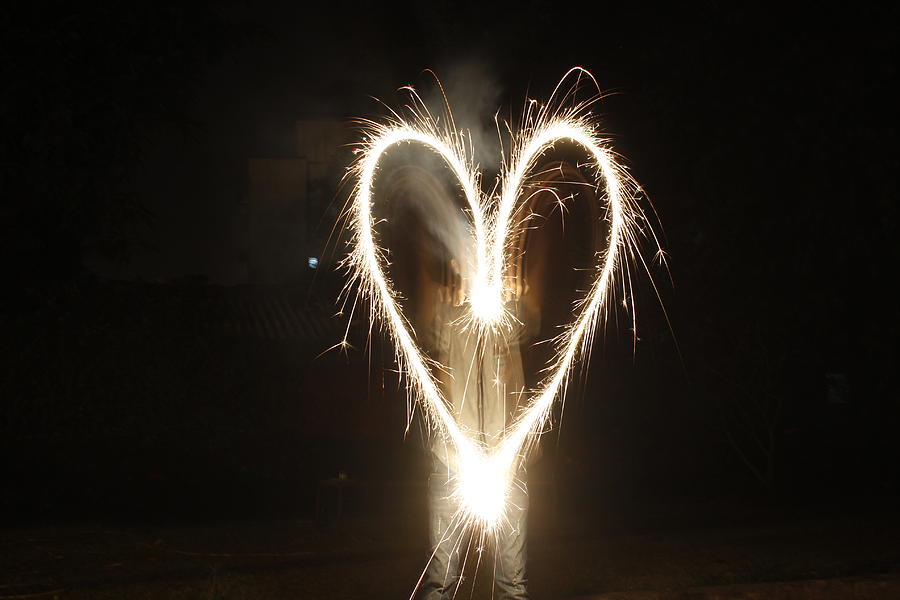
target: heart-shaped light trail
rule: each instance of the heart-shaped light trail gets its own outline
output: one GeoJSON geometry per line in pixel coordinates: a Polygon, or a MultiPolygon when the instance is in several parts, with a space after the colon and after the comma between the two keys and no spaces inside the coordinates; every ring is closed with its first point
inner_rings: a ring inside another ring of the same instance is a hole
{"type": "Polygon", "coordinates": [[[499,196],[487,197],[481,191],[479,177],[470,160],[465,136],[449,128],[445,131],[425,110],[409,121],[398,117],[386,124],[371,123],[354,170],[356,183],[349,214],[353,236],[348,264],[360,294],[370,301],[371,318],[382,322],[393,341],[400,369],[405,375],[412,395],[423,407],[430,423],[455,449],[458,460],[456,488],[462,522],[477,523],[490,532],[501,523],[512,475],[542,431],[555,398],[564,394],[568,375],[580,352],[588,348],[599,317],[608,305],[615,274],[624,252],[631,256],[636,250],[637,222],[644,218],[634,199],[636,184],[615,161],[606,141],[599,137],[583,103],[567,110],[542,108],[526,113],[525,123],[502,170],[499,196]],[[471,212],[475,265],[466,300],[475,331],[503,327],[508,317],[503,307],[503,273],[508,246],[525,222],[516,218],[516,209],[528,176],[543,153],[562,141],[577,144],[587,152],[597,170],[597,186],[604,186],[610,225],[607,251],[598,257],[597,275],[589,291],[579,305],[576,317],[558,339],[555,356],[542,383],[531,392],[523,410],[498,444],[488,449],[465,434],[451,413],[431,368],[436,365],[422,353],[398,305],[396,291],[385,274],[386,258],[374,235],[373,186],[381,159],[387,149],[400,144],[416,143],[440,155],[457,178],[471,212]]]}

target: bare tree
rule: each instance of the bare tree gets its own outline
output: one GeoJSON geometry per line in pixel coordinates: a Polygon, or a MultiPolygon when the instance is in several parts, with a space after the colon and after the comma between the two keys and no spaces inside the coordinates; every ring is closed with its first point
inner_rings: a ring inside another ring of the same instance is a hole
{"type": "Polygon", "coordinates": [[[784,346],[773,348],[760,323],[756,322],[748,326],[732,347],[726,349],[716,358],[718,365],[706,364],[709,377],[701,377],[709,386],[705,393],[716,409],[718,428],[741,461],[750,471],[758,482],[768,489],[775,488],[779,456],[780,433],[782,429],[785,398],[781,390],[787,352],[784,346]]]}

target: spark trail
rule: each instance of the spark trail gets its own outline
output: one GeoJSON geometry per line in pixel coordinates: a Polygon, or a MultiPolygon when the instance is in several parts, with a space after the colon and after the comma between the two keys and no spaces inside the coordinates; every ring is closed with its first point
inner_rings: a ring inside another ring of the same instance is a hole
{"type": "Polygon", "coordinates": [[[351,251],[347,259],[351,284],[358,284],[358,294],[368,302],[372,321],[382,323],[393,343],[400,370],[404,375],[412,398],[419,403],[436,435],[441,435],[455,449],[458,459],[456,493],[459,504],[459,523],[478,526],[490,533],[502,524],[508,491],[514,474],[545,427],[555,400],[564,396],[572,366],[588,350],[600,319],[609,307],[618,274],[624,287],[630,286],[629,272],[622,262],[638,257],[638,240],[646,220],[635,199],[639,187],[616,161],[608,142],[599,133],[588,107],[600,96],[578,104],[573,99],[580,78],[596,83],[591,74],[577,67],[564,76],[544,107],[530,100],[519,132],[513,136],[511,151],[502,164],[498,195],[487,195],[481,189],[480,176],[471,160],[470,138],[456,129],[448,106],[443,122],[430,114],[412,88],[407,88],[413,99],[407,119],[397,114],[384,123],[366,122],[365,137],[358,149],[358,159],[350,171],[355,183],[347,215],[352,233],[351,251]],[[560,142],[576,144],[590,157],[598,189],[603,189],[610,234],[606,251],[597,256],[595,280],[576,308],[574,320],[555,341],[555,356],[547,366],[545,379],[529,394],[525,406],[497,444],[488,448],[467,435],[455,420],[433,371],[440,366],[422,352],[398,304],[398,295],[386,273],[387,263],[384,249],[377,243],[372,209],[376,199],[372,191],[384,152],[401,144],[417,144],[437,154],[453,172],[469,207],[472,228],[473,274],[466,288],[470,324],[476,333],[508,327],[511,316],[504,311],[504,277],[512,242],[527,222],[520,209],[525,188],[540,158],[560,142]],[[578,80],[567,92],[561,87],[574,76],[578,80]]]}

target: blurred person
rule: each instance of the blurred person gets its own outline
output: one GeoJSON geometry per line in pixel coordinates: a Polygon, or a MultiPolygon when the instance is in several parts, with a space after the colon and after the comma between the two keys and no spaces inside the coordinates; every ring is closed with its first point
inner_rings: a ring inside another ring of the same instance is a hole
{"type": "MultiPolygon", "coordinates": [[[[497,446],[525,398],[525,384],[520,347],[537,329],[539,318],[533,313],[524,318],[523,285],[519,277],[508,278],[505,287],[505,308],[514,318],[510,331],[488,332],[480,336],[466,326],[467,313],[465,279],[456,259],[450,259],[431,311],[431,323],[423,323],[426,332],[424,340],[434,358],[443,366],[438,375],[448,405],[459,426],[484,447],[491,448],[497,446]]],[[[442,436],[434,435],[430,445],[432,467],[428,482],[429,534],[432,555],[425,572],[419,596],[420,600],[448,600],[454,596],[460,584],[461,573],[467,552],[472,549],[472,532],[455,519],[459,506],[453,495],[453,483],[457,475],[458,461],[454,448],[442,436]]],[[[524,464],[513,476],[503,522],[497,533],[494,561],[493,577],[499,600],[527,600],[527,517],[529,502],[524,464]]]]}

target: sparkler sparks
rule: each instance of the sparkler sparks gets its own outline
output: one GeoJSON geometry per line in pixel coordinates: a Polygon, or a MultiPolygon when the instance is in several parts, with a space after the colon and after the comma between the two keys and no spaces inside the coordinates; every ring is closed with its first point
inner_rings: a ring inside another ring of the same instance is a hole
{"type": "Polygon", "coordinates": [[[458,456],[456,490],[461,522],[480,525],[483,531],[494,531],[502,523],[507,498],[514,474],[545,427],[554,401],[565,393],[568,376],[579,355],[588,349],[601,316],[609,309],[615,276],[621,274],[623,287],[631,286],[627,269],[621,269],[623,260],[637,258],[637,238],[646,219],[634,199],[639,187],[618,164],[607,142],[599,135],[587,109],[592,102],[574,103],[573,96],[577,81],[568,92],[561,87],[572,77],[594,79],[585,71],[576,67],[564,76],[545,107],[529,102],[523,125],[501,170],[498,195],[483,194],[471,156],[470,138],[457,131],[448,108],[444,125],[430,114],[412,88],[411,119],[396,115],[387,123],[367,123],[366,135],[352,171],[356,184],[347,215],[353,235],[347,265],[360,295],[369,301],[371,320],[382,323],[394,343],[398,363],[413,397],[420,405],[437,435],[442,435],[458,456]],[[441,367],[423,353],[398,305],[398,295],[386,273],[385,250],[379,246],[374,233],[373,205],[376,201],[373,191],[380,161],[388,149],[403,144],[417,144],[437,154],[454,174],[468,205],[472,227],[473,273],[466,287],[470,323],[477,335],[508,326],[509,316],[503,307],[511,244],[528,220],[520,210],[525,187],[541,156],[560,142],[575,144],[587,153],[596,172],[597,187],[604,189],[609,230],[608,249],[597,257],[597,274],[586,296],[577,305],[575,319],[555,341],[556,353],[538,387],[527,395],[527,403],[498,443],[489,447],[469,437],[454,419],[432,369],[441,367]]]}

